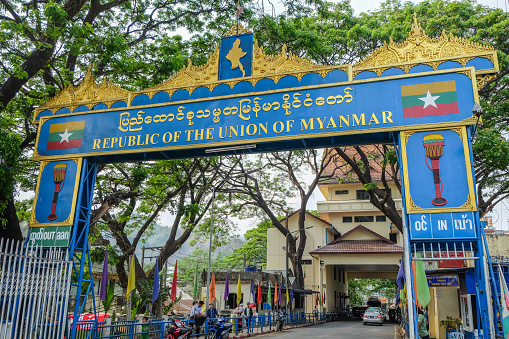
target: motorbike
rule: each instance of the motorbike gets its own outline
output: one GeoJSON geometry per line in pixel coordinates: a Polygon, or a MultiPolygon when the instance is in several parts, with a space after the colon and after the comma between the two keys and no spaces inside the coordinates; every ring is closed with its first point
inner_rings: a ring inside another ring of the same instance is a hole
{"type": "Polygon", "coordinates": [[[282,330],[284,326],[285,319],[285,315],[283,313],[279,313],[276,317],[276,331],[282,331],[282,330]]]}
{"type": "Polygon", "coordinates": [[[206,335],[206,339],[225,339],[229,338],[229,334],[231,333],[233,325],[225,321],[227,320],[223,318],[219,318],[216,323],[210,324],[208,331],[206,335]]]}
{"type": "Polygon", "coordinates": [[[172,322],[167,330],[168,335],[167,338],[172,339],[184,339],[188,337],[192,332],[192,327],[186,326],[180,320],[176,319],[172,319],[172,322]]]}

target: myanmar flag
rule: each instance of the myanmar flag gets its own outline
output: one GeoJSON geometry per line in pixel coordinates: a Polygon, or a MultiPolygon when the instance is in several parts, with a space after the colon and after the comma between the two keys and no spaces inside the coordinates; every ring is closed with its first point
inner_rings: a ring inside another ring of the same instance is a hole
{"type": "Polygon", "coordinates": [[[74,122],[58,123],[50,125],[50,128],[46,150],[55,150],[76,148],[80,148],[82,145],[82,141],[85,124],[85,121],[78,121],[74,122]]]}
{"type": "Polygon", "coordinates": [[[404,118],[409,118],[453,114],[458,114],[459,110],[456,90],[455,81],[445,81],[443,82],[439,82],[420,84],[415,85],[401,86],[401,90],[403,109],[403,114],[404,118]]]}

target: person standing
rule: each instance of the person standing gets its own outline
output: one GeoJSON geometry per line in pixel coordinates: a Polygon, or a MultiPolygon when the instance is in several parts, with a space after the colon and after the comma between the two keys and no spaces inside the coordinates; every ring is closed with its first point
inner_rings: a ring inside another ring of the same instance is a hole
{"type": "Polygon", "coordinates": [[[141,327],[142,329],[142,333],[140,337],[140,339],[149,339],[149,333],[150,327],[148,323],[149,321],[148,317],[144,316],[142,320],[142,324],[143,323],[141,327]]]}
{"type": "Polygon", "coordinates": [[[250,305],[251,305],[250,302],[247,302],[247,305],[244,311],[244,314],[246,318],[247,325],[247,329],[248,333],[251,332],[253,332],[252,323],[253,311],[250,305]]]}
{"type": "Polygon", "coordinates": [[[192,317],[194,320],[194,324],[195,332],[198,336],[199,335],[201,327],[203,324],[205,320],[206,315],[201,313],[201,309],[204,303],[201,299],[197,304],[194,305],[191,311],[192,317]]]}
{"type": "Polygon", "coordinates": [[[425,319],[423,310],[419,308],[418,313],[417,319],[418,327],[418,334],[421,339],[430,339],[429,337],[429,333],[427,329],[426,319],[425,319]]]}
{"type": "Polygon", "coordinates": [[[212,320],[220,317],[219,316],[219,315],[216,308],[215,308],[213,303],[211,303],[210,302],[209,307],[206,312],[206,317],[209,325],[213,324],[215,321],[212,320]]]}
{"type": "Polygon", "coordinates": [[[236,318],[237,316],[237,324],[238,332],[241,333],[242,331],[242,319],[244,311],[244,309],[242,303],[239,303],[237,307],[234,312],[235,316],[236,318]]]}

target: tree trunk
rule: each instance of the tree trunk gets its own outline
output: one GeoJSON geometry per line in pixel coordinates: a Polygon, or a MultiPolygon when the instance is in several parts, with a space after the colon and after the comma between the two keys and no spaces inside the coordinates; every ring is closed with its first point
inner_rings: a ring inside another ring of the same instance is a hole
{"type": "Polygon", "coordinates": [[[16,212],[13,195],[7,196],[4,191],[0,190],[0,202],[5,202],[6,204],[5,208],[0,214],[0,220],[6,220],[5,226],[0,224],[0,238],[16,240],[23,240],[18,218],[16,212]]]}

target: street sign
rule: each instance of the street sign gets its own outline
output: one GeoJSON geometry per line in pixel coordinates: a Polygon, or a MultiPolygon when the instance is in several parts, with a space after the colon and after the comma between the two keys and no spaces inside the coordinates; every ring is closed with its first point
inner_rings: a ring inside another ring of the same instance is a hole
{"type": "Polygon", "coordinates": [[[292,286],[294,281],[297,279],[294,277],[289,277],[288,279],[290,283],[290,286],[292,286]]]}
{"type": "Polygon", "coordinates": [[[439,275],[437,276],[427,276],[428,286],[431,287],[455,287],[459,286],[459,282],[458,277],[457,275],[439,275]]]}
{"type": "Polygon", "coordinates": [[[47,226],[45,227],[31,227],[31,230],[28,243],[31,246],[54,247],[68,247],[71,235],[71,226],[47,226]]]}
{"type": "Polygon", "coordinates": [[[415,214],[408,214],[411,237],[413,240],[452,239],[474,239],[477,235],[475,223],[475,214],[472,212],[457,212],[455,213],[437,213],[415,214]]]}

